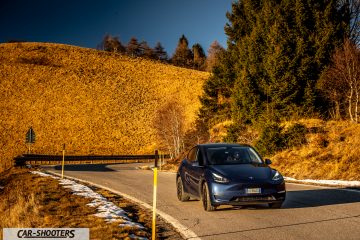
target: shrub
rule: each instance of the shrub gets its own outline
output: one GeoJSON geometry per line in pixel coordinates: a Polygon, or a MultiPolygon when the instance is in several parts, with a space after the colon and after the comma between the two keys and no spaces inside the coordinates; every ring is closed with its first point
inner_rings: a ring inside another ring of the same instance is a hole
{"type": "Polygon", "coordinates": [[[285,139],[287,148],[290,148],[300,146],[306,143],[307,142],[306,137],[307,129],[305,125],[297,123],[296,123],[291,126],[288,129],[285,133],[285,139]]]}
{"type": "Polygon", "coordinates": [[[274,152],[282,150],[285,146],[286,145],[284,140],[285,140],[284,136],[282,133],[283,128],[277,123],[271,122],[273,123],[270,123],[266,124],[262,130],[260,137],[255,146],[262,155],[269,155],[274,153],[274,152]]]}
{"type": "Polygon", "coordinates": [[[19,57],[18,60],[19,63],[28,64],[40,65],[45,66],[55,66],[50,59],[44,56],[36,56],[32,57],[19,57]]]}
{"type": "Polygon", "coordinates": [[[232,143],[236,143],[237,142],[240,135],[241,131],[244,131],[244,128],[240,126],[242,125],[236,124],[232,124],[227,127],[227,134],[223,139],[224,142],[232,143]]]}

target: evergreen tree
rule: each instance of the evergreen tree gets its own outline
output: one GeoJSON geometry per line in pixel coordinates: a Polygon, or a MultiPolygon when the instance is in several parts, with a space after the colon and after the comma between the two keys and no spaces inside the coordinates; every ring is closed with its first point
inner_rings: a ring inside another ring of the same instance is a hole
{"type": "Polygon", "coordinates": [[[138,55],[146,58],[153,59],[155,58],[155,54],[153,49],[150,47],[149,46],[146,41],[142,41],[140,44],[140,55],[138,55]]]}
{"type": "Polygon", "coordinates": [[[182,67],[187,67],[189,68],[193,66],[193,54],[191,50],[190,50],[188,46],[188,42],[187,38],[183,35],[182,35],[179,40],[177,47],[174,54],[173,55],[171,61],[174,65],[182,67]]]}
{"type": "Polygon", "coordinates": [[[232,3],[232,12],[227,14],[229,21],[225,28],[228,39],[228,49],[219,66],[214,68],[213,75],[204,86],[205,94],[202,99],[202,106],[200,116],[207,117],[211,119],[222,118],[228,115],[231,109],[232,119],[236,122],[253,123],[260,119],[270,119],[274,120],[291,118],[293,116],[304,116],[316,114],[322,102],[315,87],[321,73],[329,63],[330,57],[335,46],[341,45],[348,28],[345,11],[338,7],[338,1],[293,0],[275,1],[261,1],[244,0],[232,3]]]}
{"type": "Polygon", "coordinates": [[[193,65],[194,69],[201,70],[205,70],[205,68],[206,56],[204,51],[202,47],[199,43],[197,43],[192,46],[193,56],[193,65]]]}
{"type": "Polygon", "coordinates": [[[225,27],[225,31],[228,36],[228,41],[227,58],[221,59],[221,65],[225,61],[233,63],[225,65],[226,75],[229,76],[227,81],[233,86],[231,97],[228,101],[232,102],[231,111],[234,122],[250,123],[261,110],[261,104],[264,98],[259,89],[259,79],[262,79],[263,73],[261,63],[264,53],[264,41],[260,33],[261,30],[266,31],[267,26],[260,26],[264,24],[264,18],[260,17],[257,22],[257,14],[261,8],[261,2],[246,0],[232,4],[232,13],[226,13],[230,22],[225,27]]]}
{"type": "Polygon", "coordinates": [[[155,59],[162,61],[166,61],[168,60],[168,56],[165,50],[161,44],[160,42],[157,42],[154,48],[155,59]]]}
{"type": "Polygon", "coordinates": [[[136,57],[140,56],[142,52],[141,53],[141,48],[139,42],[138,44],[138,40],[134,37],[132,37],[127,45],[126,50],[126,52],[129,56],[136,57]]]}
{"type": "Polygon", "coordinates": [[[230,54],[228,52],[224,52],[222,59],[218,64],[214,66],[211,77],[205,82],[203,86],[204,94],[200,97],[201,105],[200,109],[199,114],[200,121],[204,123],[209,128],[213,125],[217,123],[225,120],[230,118],[231,106],[231,102],[230,98],[234,87],[234,80],[233,61],[230,54]]]}

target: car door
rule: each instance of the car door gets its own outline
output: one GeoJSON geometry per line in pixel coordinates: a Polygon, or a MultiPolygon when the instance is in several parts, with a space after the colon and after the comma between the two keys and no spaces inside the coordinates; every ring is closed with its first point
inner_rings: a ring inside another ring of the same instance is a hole
{"type": "Polygon", "coordinates": [[[187,170],[185,174],[186,181],[188,182],[189,190],[188,188],[189,193],[193,195],[193,196],[200,197],[200,191],[199,193],[200,188],[199,184],[204,171],[202,157],[200,149],[196,146],[189,152],[188,159],[188,163],[187,170]]]}

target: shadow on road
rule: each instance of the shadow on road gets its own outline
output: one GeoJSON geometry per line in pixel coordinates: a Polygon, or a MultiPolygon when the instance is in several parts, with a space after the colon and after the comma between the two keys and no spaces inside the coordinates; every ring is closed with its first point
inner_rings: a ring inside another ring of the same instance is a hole
{"type": "MultiPolygon", "coordinates": [[[[269,211],[269,215],[273,211],[286,211],[290,209],[307,208],[317,207],[324,206],[345,204],[354,203],[360,203],[360,192],[354,192],[346,191],[338,189],[311,189],[313,190],[308,190],[288,191],[286,200],[283,205],[282,209],[273,209],[269,208],[266,204],[247,206],[239,206],[235,207],[227,206],[223,206],[215,211],[241,211],[242,209],[258,211],[256,210],[264,210],[269,211]]],[[[285,227],[289,227],[300,226],[315,223],[331,222],[335,222],[341,220],[359,219],[360,216],[358,211],[356,211],[351,215],[340,217],[335,216],[332,218],[323,219],[319,220],[307,221],[290,224],[282,224],[274,226],[269,227],[265,227],[253,228],[236,231],[224,232],[209,234],[200,235],[199,237],[204,238],[204,239],[208,237],[212,238],[215,236],[225,236],[229,234],[243,233],[256,231],[263,230],[268,230],[285,227]]]]}
{"type": "Polygon", "coordinates": [[[290,191],[287,192],[287,196],[283,208],[299,208],[314,207],[331,205],[340,204],[352,203],[356,203],[360,202],[360,192],[353,192],[336,189],[314,189],[312,190],[290,191]]]}
{"type": "MultiPolygon", "coordinates": [[[[106,165],[102,164],[76,164],[72,165],[65,165],[64,168],[65,171],[85,171],[102,172],[112,172],[117,170],[115,170],[110,168],[106,165]]],[[[62,169],[61,165],[58,165],[53,168],[56,170],[60,170],[62,169]]]]}
{"type": "Polygon", "coordinates": [[[208,234],[201,235],[197,236],[203,238],[209,237],[212,238],[215,236],[224,236],[228,234],[244,233],[264,230],[268,230],[280,228],[289,227],[299,226],[317,223],[332,222],[342,220],[355,219],[360,217],[360,215],[353,215],[355,216],[337,217],[321,220],[308,221],[291,224],[285,224],[267,227],[263,227],[253,228],[235,231],[224,232],[208,234]]]}
{"type": "MultiPolygon", "coordinates": [[[[337,189],[314,189],[310,190],[290,191],[287,192],[286,199],[281,209],[287,209],[304,208],[324,206],[341,204],[356,203],[360,203],[360,191],[356,192],[352,192],[341,190],[345,188],[339,188],[337,189]]],[[[262,209],[267,209],[271,210],[266,203],[261,205],[255,205],[231,207],[232,206],[223,206],[216,211],[225,211],[243,209],[253,210],[262,209]]]]}

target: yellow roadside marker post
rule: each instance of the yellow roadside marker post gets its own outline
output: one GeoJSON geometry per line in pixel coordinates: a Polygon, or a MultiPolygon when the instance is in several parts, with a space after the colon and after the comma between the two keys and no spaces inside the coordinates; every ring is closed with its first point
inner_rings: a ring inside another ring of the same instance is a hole
{"type": "Polygon", "coordinates": [[[62,153],[63,153],[62,164],[62,177],[61,177],[63,180],[64,172],[64,166],[65,152],[65,144],[63,144],[63,148],[62,153]]]}
{"type": "Polygon", "coordinates": [[[156,238],[156,209],[157,191],[157,167],[155,167],[154,170],[154,178],[153,197],[153,209],[152,226],[152,239],[155,240],[156,238]]]}

